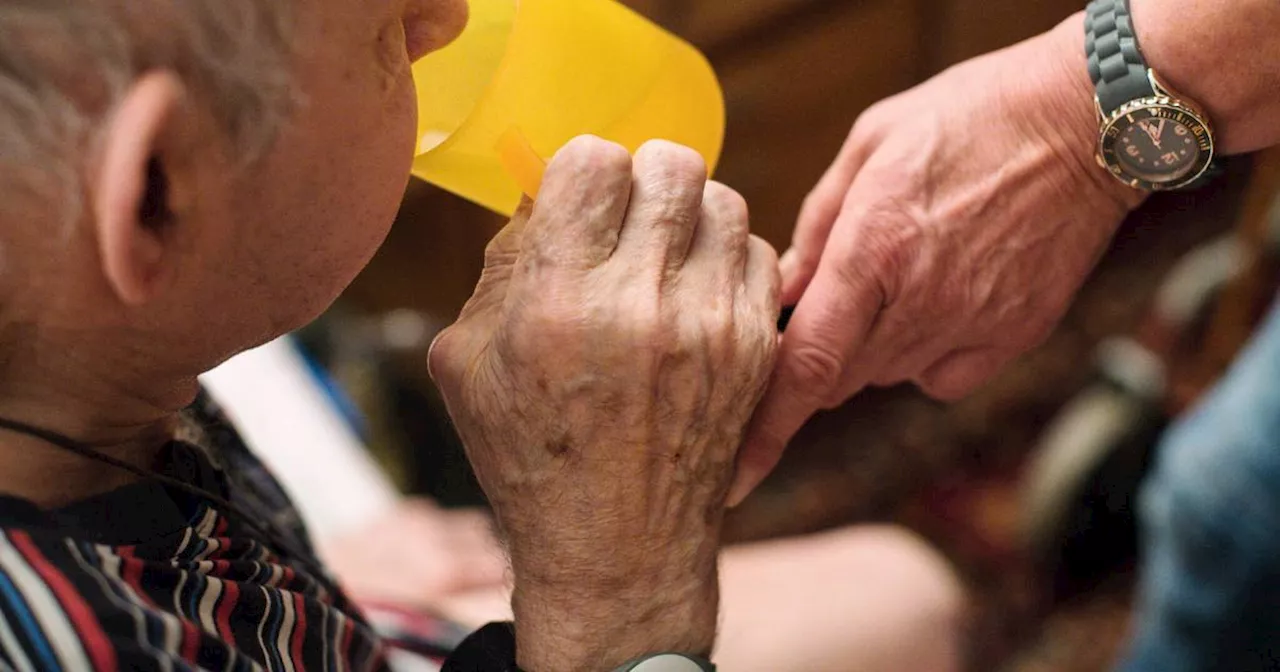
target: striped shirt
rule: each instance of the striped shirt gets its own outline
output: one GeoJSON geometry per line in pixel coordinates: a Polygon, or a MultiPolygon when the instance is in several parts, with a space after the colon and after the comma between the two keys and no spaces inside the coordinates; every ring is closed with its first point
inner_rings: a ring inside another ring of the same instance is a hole
{"type": "Polygon", "coordinates": [[[237,512],[220,511],[202,500],[152,482],[138,483],[60,510],[44,511],[21,499],[0,498],[0,670],[51,672],[93,670],[180,670],[320,672],[379,670],[387,668],[380,638],[318,564],[297,515],[285,494],[223,421],[213,403],[203,398],[192,410],[184,434],[166,448],[164,473],[226,498],[277,536],[260,534],[238,520],[237,512]]]}

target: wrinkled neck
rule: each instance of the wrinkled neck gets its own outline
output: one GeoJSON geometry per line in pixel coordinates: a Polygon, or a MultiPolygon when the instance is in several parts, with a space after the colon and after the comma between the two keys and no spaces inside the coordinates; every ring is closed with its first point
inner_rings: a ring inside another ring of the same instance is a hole
{"type": "MultiPolygon", "coordinates": [[[[0,417],[50,431],[144,469],[155,469],[164,445],[172,438],[179,412],[192,401],[197,389],[195,378],[165,379],[147,375],[144,368],[122,357],[110,357],[87,345],[59,348],[47,343],[8,358],[0,374],[0,417]]],[[[137,480],[132,474],[65,450],[43,439],[6,429],[0,431],[0,494],[27,499],[45,508],[56,508],[122,487],[137,480]]]]}

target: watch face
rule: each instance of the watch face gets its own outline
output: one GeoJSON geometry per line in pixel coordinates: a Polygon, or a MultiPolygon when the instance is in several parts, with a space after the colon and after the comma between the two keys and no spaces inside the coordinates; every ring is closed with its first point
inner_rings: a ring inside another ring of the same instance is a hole
{"type": "Polygon", "coordinates": [[[1162,181],[1184,177],[1194,167],[1199,152],[1189,127],[1169,119],[1159,118],[1139,121],[1129,126],[1119,136],[1117,157],[1128,173],[1153,181],[1162,181]]]}
{"type": "Polygon", "coordinates": [[[1135,187],[1155,190],[1175,188],[1194,180],[1209,166],[1213,152],[1212,136],[1206,124],[1190,111],[1179,105],[1167,103],[1143,105],[1138,101],[1115,114],[1104,128],[1102,151],[1104,161],[1113,174],[1135,187]]]}

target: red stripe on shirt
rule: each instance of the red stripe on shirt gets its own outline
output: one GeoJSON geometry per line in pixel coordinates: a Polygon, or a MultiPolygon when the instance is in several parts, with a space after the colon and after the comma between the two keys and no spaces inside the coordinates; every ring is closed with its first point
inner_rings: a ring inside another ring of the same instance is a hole
{"type": "Polygon", "coordinates": [[[117,670],[116,652],[93,611],[69,580],[50,563],[39,550],[26,532],[14,531],[9,534],[10,541],[53,592],[78,633],[81,642],[96,671],[101,672],[117,670]]]}
{"type": "Polygon", "coordinates": [[[197,657],[199,649],[200,639],[199,631],[195,625],[185,618],[181,618],[181,623],[183,634],[183,640],[180,655],[183,660],[193,663],[197,662],[197,657]]]}
{"type": "MultiPolygon", "coordinates": [[[[121,557],[123,566],[122,577],[125,582],[149,609],[160,611],[165,611],[153,599],[141,582],[141,577],[145,562],[135,557],[135,547],[121,547],[115,551],[121,557]]],[[[179,622],[182,633],[182,642],[179,655],[186,661],[195,662],[199,646],[200,638],[199,629],[179,612],[174,612],[179,618],[179,622]]]]}
{"type": "Polygon", "coordinates": [[[240,590],[236,582],[230,581],[223,581],[225,591],[218,606],[215,616],[216,627],[220,638],[226,642],[231,643],[236,642],[230,625],[230,617],[239,599],[240,590]]]}
{"type": "Polygon", "coordinates": [[[141,575],[144,562],[135,557],[135,546],[115,548],[115,553],[121,560],[122,567],[121,576],[126,585],[130,586],[144,606],[154,609],[157,605],[141,585],[141,575]]]}
{"type": "Polygon", "coordinates": [[[340,649],[340,660],[342,665],[342,669],[350,669],[351,659],[351,649],[355,627],[355,622],[353,618],[344,618],[344,630],[342,637],[340,649]]]}
{"type": "Polygon", "coordinates": [[[303,655],[303,646],[305,637],[306,621],[305,603],[301,594],[293,593],[295,617],[295,624],[291,644],[291,651],[292,659],[296,672],[306,672],[303,655]]]}

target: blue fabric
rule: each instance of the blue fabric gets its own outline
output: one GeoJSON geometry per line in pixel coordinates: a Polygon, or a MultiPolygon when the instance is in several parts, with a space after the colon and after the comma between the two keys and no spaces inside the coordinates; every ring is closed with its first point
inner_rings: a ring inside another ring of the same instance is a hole
{"type": "Polygon", "coordinates": [[[1135,638],[1120,669],[1126,672],[1184,672],[1218,670],[1244,672],[1280,670],[1280,310],[1274,310],[1229,372],[1198,408],[1174,426],[1162,442],[1154,469],[1141,491],[1138,517],[1142,536],[1141,569],[1135,638]]]}
{"type": "Polygon", "coordinates": [[[287,336],[287,341],[306,363],[307,371],[328,399],[339,416],[360,439],[367,442],[370,438],[367,420],[358,406],[325,367],[293,336],[287,336]]]}

